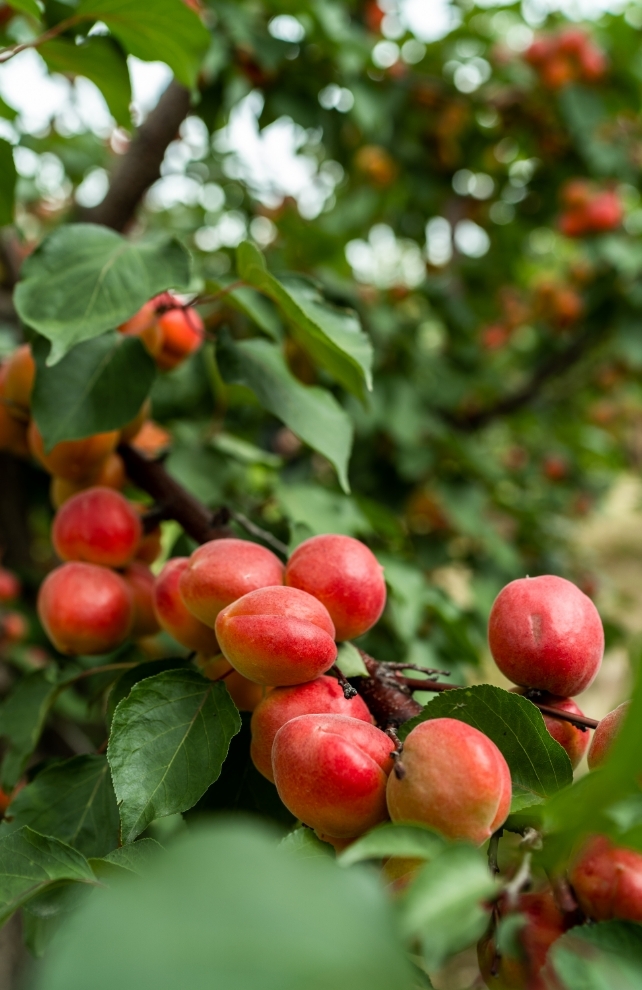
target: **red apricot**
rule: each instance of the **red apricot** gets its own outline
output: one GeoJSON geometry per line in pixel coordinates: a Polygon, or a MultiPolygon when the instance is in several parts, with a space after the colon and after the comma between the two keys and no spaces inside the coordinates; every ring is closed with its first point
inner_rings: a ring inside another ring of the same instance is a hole
{"type": "Polygon", "coordinates": [[[128,635],[132,624],[133,612],[131,593],[121,576],[108,568],[85,562],[68,562],[50,572],[41,585],[38,596],[38,614],[48,636],[59,652],[76,655],[106,654],[121,644],[128,635]]]}
{"type": "Polygon", "coordinates": [[[131,591],[134,614],[131,637],[135,639],[155,634],[159,631],[159,625],[154,606],[154,597],[155,577],[147,565],[141,561],[133,560],[123,573],[123,578],[131,591]]]}
{"type": "Polygon", "coordinates": [[[31,453],[45,468],[50,474],[73,481],[79,481],[91,478],[110,454],[114,451],[119,439],[118,431],[100,433],[81,440],[63,441],[55,445],[49,452],[45,452],[42,436],[33,420],[29,426],[27,437],[31,453]]]}
{"type": "Polygon", "coordinates": [[[255,710],[251,722],[252,739],[250,753],[255,766],[267,779],[274,781],[272,766],[272,746],[277,732],[288,720],[304,714],[340,714],[372,723],[372,717],[364,701],[359,695],[346,699],[342,688],[335,677],[321,676],[312,681],[294,686],[275,688],[255,710]]]}
{"type": "Polygon", "coordinates": [[[142,535],[140,516],[125,497],[113,489],[101,487],[93,487],[70,497],[57,512],[52,527],[52,542],[59,557],[64,560],[80,560],[112,567],[123,567],[131,561],[135,554],[142,535]]]}
{"type": "Polygon", "coordinates": [[[275,736],[272,753],[274,777],[279,796],[288,809],[306,824],[331,837],[341,839],[360,835],[388,817],[386,807],[386,781],[392,767],[392,745],[388,736],[370,723],[339,714],[310,714],[296,717],[281,727],[275,736]]]}
{"type": "MultiPolygon", "coordinates": [[[[551,945],[569,928],[572,922],[567,920],[557,904],[551,890],[520,894],[515,910],[524,917],[525,923],[516,936],[518,955],[498,954],[495,935],[491,932],[481,940],[478,946],[478,957],[480,969],[486,986],[492,990],[515,990],[521,988],[532,990],[548,990],[542,971],[551,945]]],[[[501,911],[503,917],[508,916],[501,911]]]]}
{"type": "Polygon", "coordinates": [[[311,680],[328,670],[336,660],[337,648],[334,639],[334,627],[326,607],[314,597],[296,588],[273,586],[259,589],[247,594],[221,611],[216,621],[215,630],[223,653],[231,664],[243,675],[258,683],[276,686],[286,686],[311,680]]]}
{"type": "Polygon", "coordinates": [[[29,629],[26,618],[20,612],[11,611],[5,613],[0,620],[0,626],[2,638],[8,642],[14,643],[19,642],[27,636],[29,629]]]}
{"type": "Polygon", "coordinates": [[[421,723],[411,731],[404,743],[402,758],[405,774],[400,778],[392,773],[388,783],[388,808],[393,821],[420,823],[434,829],[451,839],[464,839],[480,845],[504,822],[509,812],[512,792],[509,768],[501,752],[491,740],[476,728],[451,718],[439,718],[421,723]]]}
{"type": "Polygon", "coordinates": [[[605,836],[593,836],[584,847],[570,871],[569,878],[581,908],[588,917],[596,921],[619,919],[642,922],[642,855],[629,849],[615,846],[605,836]]]}
{"type": "Polygon", "coordinates": [[[7,411],[15,418],[24,422],[28,421],[30,413],[31,399],[36,369],[30,346],[26,344],[19,347],[10,357],[7,362],[3,385],[4,398],[7,406],[7,411]]]}
{"type": "Polygon", "coordinates": [[[603,190],[594,196],[586,208],[586,221],[590,230],[597,233],[614,229],[620,225],[623,217],[623,210],[617,194],[614,190],[603,190]]]}
{"type": "Polygon", "coordinates": [[[376,623],[382,614],[386,600],[386,590],[383,569],[370,549],[359,541],[348,536],[329,534],[312,537],[299,545],[288,560],[285,572],[285,585],[308,592],[324,604],[333,620],[337,640],[349,640],[362,635],[376,623]]]}
{"type": "Polygon", "coordinates": [[[271,551],[256,543],[238,539],[222,539],[210,541],[201,546],[192,554],[180,580],[180,594],[189,611],[207,625],[214,627],[218,614],[223,608],[250,592],[263,587],[279,585],[283,580],[284,565],[271,551]]]}
{"type": "Polygon", "coordinates": [[[180,595],[179,588],[180,577],[188,565],[188,558],[178,557],[169,560],[165,565],[156,579],[154,591],[154,606],[158,621],[162,628],[181,644],[189,649],[202,653],[207,656],[213,656],[221,651],[214,631],[194,617],[186,607],[180,595]]]}
{"type": "Polygon", "coordinates": [[[164,370],[168,370],[175,367],[202,344],[204,333],[204,324],[196,310],[191,307],[183,308],[178,306],[165,312],[158,316],[158,324],[162,333],[162,345],[156,357],[157,365],[164,370]]]}
{"type": "Polygon", "coordinates": [[[4,604],[13,601],[19,597],[21,590],[21,584],[19,579],[13,572],[0,566],[0,603],[4,604]]]}
{"type": "Polygon", "coordinates": [[[587,758],[588,765],[590,770],[597,768],[605,761],[618,733],[630,706],[630,702],[625,702],[609,713],[601,720],[595,730],[587,758]]]}
{"type": "Polygon", "coordinates": [[[516,684],[547,691],[560,697],[574,696],[589,686],[600,668],[604,647],[604,634],[600,617],[594,604],[576,585],[558,576],[546,575],[515,580],[503,588],[494,602],[489,619],[488,634],[491,653],[501,671],[516,684]]]}

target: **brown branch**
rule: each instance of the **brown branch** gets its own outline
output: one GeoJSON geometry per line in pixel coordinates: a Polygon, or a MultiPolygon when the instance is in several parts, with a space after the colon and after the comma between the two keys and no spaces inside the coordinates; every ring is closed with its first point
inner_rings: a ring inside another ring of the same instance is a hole
{"type": "Polygon", "coordinates": [[[42,44],[58,36],[81,21],[91,19],[96,19],[91,15],[75,15],[61,21],[56,25],[46,31],[31,41],[0,49],[0,64],[8,61],[16,55],[25,50],[32,48],[36,48],[42,44]]]}
{"type": "Polygon", "coordinates": [[[129,479],[153,497],[167,518],[173,518],[181,524],[186,533],[199,543],[231,536],[231,532],[225,522],[218,521],[216,516],[169,475],[159,460],[150,460],[141,454],[128,444],[121,444],[117,450],[123,459],[129,479]]]}
{"type": "Polygon", "coordinates": [[[473,431],[482,428],[494,419],[517,411],[537,397],[543,387],[552,379],[564,373],[580,360],[589,345],[596,337],[595,327],[590,327],[576,337],[564,351],[551,355],[533,375],[528,383],[512,394],[499,399],[496,403],[485,408],[458,413],[443,412],[442,414],[449,423],[459,429],[473,431]]]}
{"type": "Polygon", "coordinates": [[[118,231],[124,231],[134,216],[137,208],[147,190],[160,177],[160,168],[168,145],[176,138],[179,126],[188,114],[190,103],[190,92],[176,81],[172,81],[160,98],[158,104],[138,130],[128,150],[114,171],[109,189],[103,201],[95,207],[81,212],[81,221],[104,225],[118,231]]]}

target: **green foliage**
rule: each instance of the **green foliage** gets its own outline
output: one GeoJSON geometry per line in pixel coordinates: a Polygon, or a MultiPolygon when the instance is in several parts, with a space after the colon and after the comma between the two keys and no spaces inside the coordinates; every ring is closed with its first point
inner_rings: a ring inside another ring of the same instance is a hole
{"type": "Polygon", "coordinates": [[[107,882],[125,872],[143,876],[151,869],[162,847],[156,840],[147,837],[114,849],[102,858],[90,858],[90,864],[96,876],[100,879],[104,878],[107,882]]]}
{"type": "Polygon", "coordinates": [[[36,746],[49,711],[57,693],[57,677],[55,671],[49,668],[28,675],[18,682],[12,692],[5,699],[0,707],[0,735],[6,739],[7,745],[0,772],[0,785],[9,792],[18,783],[36,746]]]}
{"type": "Polygon", "coordinates": [[[187,810],[195,804],[209,786],[219,775],[232,737],[240,730],[240,719],[223,683],[209,682],[195,672],[174,670],[158,674],[135,684],[128,696],[120,702],[114,714],[107,753],[120,813],[123,843],[132,842],[154,819],[187,810]]]}
{"type": "Polygon", "coordinates": [[[26,825],[34,831],[60,840],[88,857],[101,857],[111,852],[118,845],[119,831],[119,815],[106,757],[95,755],[80,755],[44,768],[13,800],[7,815],[7,820],[0,825],[0,839],[26,825]]]}
{"type": "Polygon", "coordinates": [[[15,304],[21,319],[53,343],[47,364],[57,364],[74,345],[98,336],[124,322],[154,295],[168,288],[186,288],[189,280],[189,261],[185,249],[174,238],[138,243],[132,242],[103,227],[87,224],[69,224],[52,233],[26,261],[22,269],[22,280],[15,291],[15,304]]]}
{"type": "Polygon", "coordinates": [[[349,492],[347,466],[352,444],[353,430],[350,418],[329,391],[315,386],[304,386],[292,375],[278,347],[260,339],[235,344],[228,337],[220,341],[217,353],[220,370],[226,381],[247,386],[256,394],[262,406],[279,418],[302,440],[330,460],[337,472],[342,488],[349,492]]]}
{"type": "Polygon", "coordinates": [[[513,799],[512,810],[516,811],[540,800],[571,784],[573,779],[571,766],[566,751],[548,734],[541,712],[529,701],[523,697],[490,685],[477,685],[442,693],[428,703],[417,717],[405,723],[400,730],[400,736],[403,740],[417,724],[430,719],[446,717],[460,720],[478,729],[491,738],[503,754],[510,769],[513,786],[513,799]]]}
{"type": "Polygon", "coordinates": [[[33,347],[37,368],[32,401],[32,412],[47,451],[60,441],[78,439],[123,427],[137,415],[152,386],[157,371],[154,362],[138,338],[107,332],[75,347],[51,368],[47,362],[49,346],[43,338],[38,338],[33,347]]]}
{"type": "Polygon", "coordinates": [[[53,946],[49,960],[35,984],[38,990],[73,990],[90,984],[97,990],[119,985],[124,990],[147,984],[163,990],[183,985],[193,990],[205,990],[215,984],[253,990],[258,984],[270,990],[324,990],[331,985],[336,990],[405,990],[413,985],[410,968],[395,937],[390,908],[379,885],[369,875],[343,871],[327,857],[304,858],[275,846],[273,833],[249,822],[227,821],[193,832],[156,861],[144,879],[112,884],[111,890],[99,892],[67,929],[65,941],[53,946]],[[311,904],[316,910],[311,924],[311,904]]]}
{"type": "Polygon", "coordinates": [[[109,38],[94,37],[88,39],[80,45],[64,38],[52,39],[39,47],[39,52],[52,72],[84,76],[89,79],[101,90],[111,113],[118,124],[126,128],[130,126],[131,120],[129,107],[132,98],[128,67],[122,50],[109,38]]]}
{"type": "Polygon", "coordinates": [[[0,924],[30,899],[54,885],[67,881],[91,884],[95,883],[94,875],[86,859],[78,852],[57,839],[46,837],[25,826],[17,831],[0,839],[0,924]]]}
{"type": "Polygon", "coordinates": [[[0,139],[0,225],[5,225],[12,222],[14,213],[14,201],[15,185],[17,175],[14,162],[12,146],[7,141],[0,139]]]}
{"type": "Polygon", "coordinates": [[[442,853],[446,844],[441,837],[420,826],[386,823],[374,829],[353,843],[340,855],[339,862],[346,867],[364,860],[383,859],[391,856],[414,858],[422,860],[431,860],[442,853]]]}
{"type": "Polygon", "coordinates": [[[550,966],[562,990],[633,990],[642,982],[642,932],[638,924],[624,921],[610,921],[586,927],[574,928],[552,946],[550,966]]]}

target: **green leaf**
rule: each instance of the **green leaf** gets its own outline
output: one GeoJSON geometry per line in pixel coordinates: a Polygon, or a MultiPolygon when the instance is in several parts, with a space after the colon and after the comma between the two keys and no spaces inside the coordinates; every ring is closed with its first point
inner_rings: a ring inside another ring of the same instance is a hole
{"type": "Polygon", "coordinates": [[[11,144],[4,139],[0,139],[0,227],[13,223],[15,190],[17,174],[13,157],[13,150],[11,144]]]}
{"type": "Polygon", "coordinates": [[[527,699],[498,687],[484,684],[472,687],[446,691],[428,703],[419,715],[402,726],[399,735],[403,740],[415,726],[426,720],[445,717],[458,719],[482,731],[496,744],[503,754],[510,768],[514,792],[545,797],[572,783],[572,769],[566,752],[549,734],[539,710],[527,699]]]}
{"type": "Polygon", "coordinates": [[[0,786],[9,792],[18,783],[38,742],[47,716],[57,692],[56,675],[53,669],[46,669],[28,675],[18,682],[13,690],[0,706],[0,736],[4,736],[8,742],[0,773],[0,786]]]}
{"type": "Polygon", "coordinates": [[[293,335],[305,350],[342,385],[359,397],[363,398],[365,389],[372,390],[372,369],[373,349],[368,336],[362,331],[358,318],[354,312],[337,308],[325,302],[316,283],[299,277],[287,276],[276,279],[267,269],[263,255],[251,242],[243,242],[237,250],[237,264],[240,277],[270,297],[279,306],[289,323],[293,335]]]}
{"type": "Polygon", "coordinates": [[[21,319],[52,342],[48,364],[54,365],[76,344],[114,329],[130,317],[151,297],[169,288],[186,289],[189,282],[189,256],[177,239],[158,239],[142,242],[131,242],[103,226],[88,224],[68,224],[60,227],[47,237],[22,265],[22,278],[14,294],[15,305],[21,319]]]}
{"type": "MultiPolygon", "coordinates": [[[[250,319],[273,340],[278,343],[282,341],[284,334],[283,327],[277,311],[272,301],[260,293],[248,287],[239,287],[225,294],[224,302],[245,315],[250,319]]],[[[232,277],[216,281],[208,280],[205,286],[206,291],[211,294],[219,293],[235,281],[232,277]]]]}
{"type": "Polygon", "coordinates": [[[409,990],[417,984],[397,934],[393,911],[378,881],[364,871],[340,869],[330,856],[303,857],[277,845],[273,831],[243,819],[203,825],[174,842],[163,856],[159,856],[146,877],[112,884],[72,919],[62,937],[53,944],[35,983],[35,990],[138,990],[142,987],[169,990],[186,987],[192,990],[258,990],[409,990]]]}
{"type": "Polygon", "coordinates": [[[144,61],[163,61],[169,65],[178,81],[190,89],[196,85],[199,68],[210,43],[210,35],[197,14],[182,0],[154,0],[153,13],[151,17],[148,0],[83,0],[75,11],[79,17],[91,16],[107,25],[112,33],[130,54],[144,61]]]}
{"type": "Polygon", "coordinates": [[[349,490],[347,469],[353,436],[353,428],[349,417],[331,393],[319,387],[304,386],[292,375],[278,347],[264,340],[256,339],[235,343],[223,334],[216,349],[220,370],[225,381],[245,385],[255,393],[262,406],[283,421],[301,440],[326,457],[335,467],[341,484],[345,491],[349,490]]]}
{"type": "Polygon", "coordinates": [[[210,682],[195,672],[175,670],[160,674],[136,684],[115,711],[107,753],[120,810],[123,842],[131,842],[155,819],[187,810],[193,806],[219,774],[231,739],[240,729],[239,715],[223,683],[210,682]]]}
{"type": "Polygon", "coordinates": [[[301,524],[310,530],[310,534],[336,533],[353,536],[366,535],[372,532],[372,527],[353,498],[317,485],[288,483],[279,484],[276,490],[276,496],[286,515],[292,524],[301,524]]]}
{"type": "Polygon", "coordinates": [[[369,676],[367,669],[357,648],[350,642],[346,641],[339,644],[336,665],[346,677],[369,676]]]}
{"type": "Polygon", "coordinates": [[[171,657],[157,660],[146,661],[123,672],[114,683],[109,694],[107,704],[107,722],[111,723],[116,708],[121,701],[128,696],[133,686],[146,678],[171,670],[184,669],[190,667],[189,663],[186,659],[179,657],[171,657]]]}
{"type": "Polygon", "coordinates": [[[334,852],[332,846],[328,843],[322,841],[318,838],[313,830],[304,826],[296,829],[288,834],[280,843],[280,847],[303,858],[327,857],[328,856],[334,858],[334,852]]]}
{"type": "Polygon", "coordinates": [[[429,968],[438,967],[450,955],[463,949],[481,937],[487,925],[490,909],[484,903],[496,890],[495,882],[490,876],[484,854],[479,850],[463,845],[447,847],[441,854],[423,867],[407,889],[401,904],[401,923],[403,933],[408,937],[419,937],[422,943],[424,959],[429,968]]]}
{"type": "Polygon", "coordinates": [[[7,818],[0,828],[0,836],[13,832],[25,825],[40,833],[56,838],[79,850],[85,857],[100,857],[117,847],[119,835],[119,815],[106,757],[101,755],[80,755],[45,768],[24,788],[18,793],[7,812],[7,818]]]}
{"type": "Polygon", "coordinates": [[[38,51],[45,61],[50,71],[74,76],[79,75],[91,80],[100,90],[112,115],[118,124],[126,128],[131,127],[131,117],[129,108],[132,98],[129,74],[126,59],[121,49],[111,38],[97,36],[86,39],[82,44],[75,44],[72,40],[65,38],[56,38],[39,46],[38,51]]]}
{"type": "Polygon", "coordinates": [[[39,20],[42,20],[41,8],[38,3],[34,0],[12,0],[11,7],[14,10],[19,11],[32,16],[39,20]]]}
{"type": "Polygon", "coordinates": [[[386,858],[391,856],[429,860],[442,853],[446,843],[440,836],[420,826],[386,823],[379,826],[351,844],[339,857],[340,864],[346,867],[365,860],[386,858]]]}
{"type": "Polygon", "coordinates": [[[75,881],[85,883],[95,883],[95,878],[87,861],[82,854],[56,839],[43,836],[25,826],[0,840],[0,924],[7,920],[11,914],[33,897],[54,884],[64,881],[75,881]]]}
{"type": "Polygon", "coordinates": [[[642,927],[632,922],[622,921],[608,921],[588,926],[576,927],[555,942],[549,951],[547,970],[551,969],[554,973],[560,990],[637,990],[642,984],[642,927]]]}
{"type": "Polygon", "coordinates": [[[155,860],[156,856],[163,848],[160,843],[151,838],[144,838],[127,845],[114,849],[108,854],[101,858],[93,858],[89,860],[91,866],[95,874],[99,879],[108,881],[127,872],[142,876],[146,874],[155,860]]]}
{"type": "Polygon", "coordinates": [[[77,345],[52,367],[47,364],[48,343],[41,337],[34,342],[33,350],[37,368],[32,400],[32,412],[47,451],[60,441],[80,439],[123,427],[136,416],[149,393],[156,375],[155,363],[139,339],[111,331],[77,345]]]}

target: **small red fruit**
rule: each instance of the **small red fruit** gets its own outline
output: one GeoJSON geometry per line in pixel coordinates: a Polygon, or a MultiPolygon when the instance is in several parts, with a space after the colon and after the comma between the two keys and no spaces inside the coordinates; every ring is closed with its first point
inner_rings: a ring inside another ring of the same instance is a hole
{"type": "Polygon", "coordinates": [[[120,575],[105,567],[83,562],[69,562],[55,569],[44,580],[38,593],[38,614],[48,636],[60,652],[75,655],[105,654],[119,646],[129,634],[133,618],[132,594],[120,575]]]}
{"type": "Polygon", "coordinates": [[[94,487],[78,493],[67,500],[57,512],[52,529],[52,541],[58,556],[64,560],[80,560],[117,568],[127,565],[135,555],[142,535],[140,516],[128,500],[116,490],[104,487],[94,487]]]}

